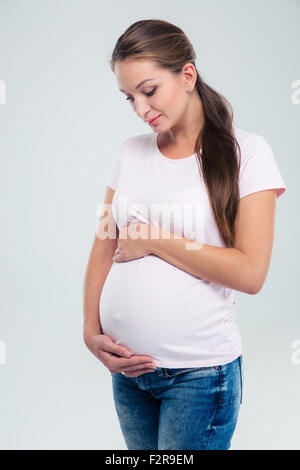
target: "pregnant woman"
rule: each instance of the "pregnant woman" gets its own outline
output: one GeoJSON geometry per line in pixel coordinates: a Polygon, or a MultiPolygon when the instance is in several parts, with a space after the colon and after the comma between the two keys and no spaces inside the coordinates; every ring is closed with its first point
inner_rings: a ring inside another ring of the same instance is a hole
{"type": "Polygon", "coordinates": [[[120,87],[135,114],[152,128],[150,132],[128,137],[119,148],[108,177],[104,205],[107,210],[101,215],[86,272],[84,286],[84,341],[92,353],[107,367],[111,374],[114,402],[122,433],[128,449],[210,449],[229,450],[242,400],[243,374],[241,337],[235,318],[234,290],[254,295],[260,291],[266,278],[272,254],[276,200],[286,189],[271,148],[263,136],[233,126],[233,113],[227,100],[203,81],[195,65],[196,56],[191,43],[180,28],[165,21],[155,19],[135,22],[119,38],[112,53],[111,66],[120,87]]]}

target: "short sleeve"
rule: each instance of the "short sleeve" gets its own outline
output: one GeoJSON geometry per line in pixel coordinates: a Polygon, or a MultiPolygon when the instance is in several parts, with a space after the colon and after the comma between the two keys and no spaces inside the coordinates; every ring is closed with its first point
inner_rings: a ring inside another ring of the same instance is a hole
{"type": "Polygon", "coordinates": [[[110,187],[115,190],[117,189],[118,184],[121,171],[122,157],[125,144],[125,141],[119,148],[111,166],[108,173],[106,180],[106,185],[110,187]]]}
{"type": "Polygon", "coordinates": [[[245,144],[241,149],[241,162],[239,184],[240,194],[240,198],[255,192],[270,189],[277,189],[277,198],[284,193],[287,188],[279,169],[272,150],[267,141],[261,136],[254,134],[251,140],[245,143],[245,144]]]}

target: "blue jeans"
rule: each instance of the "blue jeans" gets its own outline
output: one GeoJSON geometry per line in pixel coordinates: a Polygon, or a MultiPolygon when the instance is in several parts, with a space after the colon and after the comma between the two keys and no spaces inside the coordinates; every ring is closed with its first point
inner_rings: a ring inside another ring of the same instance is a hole
{"type": "Polygon", "coordinates": [[[111,373],[114,402],[122,433],[128,450],[153,450],[157,449],[180,450],[228,450],[237,422],[240,405],[242,401],[242,355],[233,361],[224,365],[205,367],[181,368],[163,368],[157,367],[154,372],[145,373],[137,377],[126,377],[121,372],[111,373]]]}

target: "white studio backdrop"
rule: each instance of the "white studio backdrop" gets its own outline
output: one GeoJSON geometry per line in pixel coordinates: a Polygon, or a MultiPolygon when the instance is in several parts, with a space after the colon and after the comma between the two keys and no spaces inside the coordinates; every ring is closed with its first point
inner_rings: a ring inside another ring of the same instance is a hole
{"type": "Polygon", "coordinates": [[[300,449],[299,399],[300,375],[300,328],[298,299],[299,257],[297,248],[299,235],[297,178],[300,170],[299,158],[300,86],[299,48],[300,33],[299,24],[300,4],[299,0],[153,1],[149,5],[135,0],[127,2],[113,0],[105,4],[99,0],[0,0],[0,88],[1,224],[0,389],[0,449],[126,449],[114,408],[110,373],[87,349],[82,340],[82,290],[83,278],[97,223],[96,208],[103,201],[106,177],[117,150],[126,137],[152,131],[134,113],[117,86],[116,79],[109,66],[109,58],[117,39],[131,23],[143,19],[158,18],[172,22],[183,29],[191,41],[197,54],[196,65],[204,80],[227,98],[233,107],[235,124],[241,128],[264,136],[270,144],[288,190],[277,202],[275,238],[269,274],[261,292],[254,296],[237,293],[237,320],[242,333],[244,352],[244,394],[237,427],[231,449],[300,449]]]}

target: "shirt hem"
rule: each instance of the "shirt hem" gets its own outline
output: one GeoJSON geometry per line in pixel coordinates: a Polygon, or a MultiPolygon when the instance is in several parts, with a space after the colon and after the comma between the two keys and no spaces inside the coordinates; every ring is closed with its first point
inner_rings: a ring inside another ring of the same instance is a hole
{"type": "Polygon", "coordinates": [[[172,362],[168,360],[153,360],[157,367],[162,368],[182,368],[205,367],[210,367],[228,364],[238,358],[242,353],[242,347],[239,348],[225,357],[224,354],[221,356],[215,357],[211,360],[177,361],[172,362]]]}

